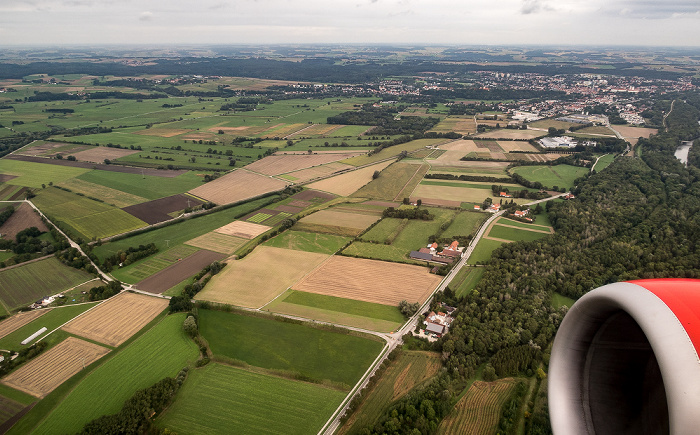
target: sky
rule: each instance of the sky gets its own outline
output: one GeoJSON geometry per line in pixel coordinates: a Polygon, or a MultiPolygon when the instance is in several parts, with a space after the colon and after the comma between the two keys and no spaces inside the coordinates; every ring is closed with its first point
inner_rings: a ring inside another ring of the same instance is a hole
{"type": "Polygon", "coordinates": [[[289,43],[359,43],[499,45],[625,45],[648,46],[700,46],[700,0],[354,0],[39,0],[0,0],[0,45],[153,44],[266,44],[289,43]]]}

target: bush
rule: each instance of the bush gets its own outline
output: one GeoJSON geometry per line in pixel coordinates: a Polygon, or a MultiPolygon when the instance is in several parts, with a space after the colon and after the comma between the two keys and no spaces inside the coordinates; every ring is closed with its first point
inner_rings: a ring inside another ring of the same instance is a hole
{"type": "Polygon", "coordinates": [[[198,327],[196,321],[194,317],[190,315],[184,320],[183,325],[184,331],[191,337],[196,337],[198,333],[198,327]]]}

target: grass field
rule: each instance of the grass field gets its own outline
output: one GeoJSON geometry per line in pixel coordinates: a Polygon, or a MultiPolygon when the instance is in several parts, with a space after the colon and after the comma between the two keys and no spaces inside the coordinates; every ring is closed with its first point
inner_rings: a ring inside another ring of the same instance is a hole
{"type": "Polygon", "coordinates": [[[12,175],[16,175],[18,177],[11,180],[8,184],[24,186],[36,188],[41,188],[42,184],[49,185],[49,183],[57,184],[80,175],[90,170],[88,169],[57,165],[2,159],[0,161],[0,173],[12,175]]]}
{"type": "Polygon", "coordinates": [[[497,224],[494,224],[486,236],[498,239],[514,241],[531,241],[539,239],[548,235],[548,233],[537,231],[529,231],[525,229],[514,228],[497,224]]]}
{"type": "Polygon", "coordinates": [[[399,356],[390,366],[382,376],[377,384],[368,392],[364,394],[365,398],[360,406],[340,430],[337,434],[359,434],[362,428],[372,427],[390,404],[399,399],[416,386],[434,375],[441,366],[439,355],[434,353],[410,351],[404,351],[399,356]]]}
{"type": "Polygon", "coordinates": [[[328,259],[328,255],[324,254],[279,248],[268,246],[258,246],[248,255],[242,259],[229,262],[221,272],[212,278],[202,291],[197,295],[197,299],[237,305],[252,308],[257,308],[266,304],[283,292],[312,270],[328,259]]]}
{"type": "Polygon", "coordinates": [[[54,257],[43,260],[0,271],[0,300],[7,308],[12,309],[29,304],[44,296],[53,295],[94,278],[90,274],[64,265],[54,257]]]}
{"type": "Polygon", "coordinates": [[[457,297],[463,297],[469,294],[476,286],[481,279],[485,270],[484,268],[472,267],[463,267],[457,275],[451,282],[449,286],[455,293],[457,297]]]}
{"type": "Polygon", "coordinates": [[[595,165],[594,169],[596,172],[600,172],[606,168],[613,162],[615,157],[614,154],[608,154],[599,158],[596,164],[595,165]]]}
{"type": "Polygon", "coordinates": [[[354,157],[342,161],[340,162],[354,166],[361,166],[377,162],[398,155],[403,151],[407,151],[409,153],[416,151],[427,146],[436,144],[445,141],[445,139],[418,139],[406,143],[385,148],[379,152],[370,156],[365,155],[354,157]]]}
{"type": "Polygon", "coordinates": [[[85,181],[151,200],[182,193],[201,185],[203,182],[203,178],[194,172],[188,172],[173,178],[124,173],[98,170],[94,170],[78,176],[78,179],[85,181]]]}
{"type": "Polygon", "coordinates": [[[374,179],[351,195],[355,197],[360,197],[391,201],[395,199],[404,189],[411,180],[416,179],[418,183],[429,167],[426,165],[417,165],[402,163],[394,163],[386,168],[380,173],[378,178],[374,179]]]}
{"type": "Polygon", "coordinates": [[[39,192],[33,200],[35,204],[42,212],[71,229],[75,236],[89,240],[93,238],[103,238],[147,226],[145,222],[116,207],[81,196],[55,188],[47,188],[39,192]]]}
{"type": "Polygon", "coordinates": [[[277,197],[271,197],[253,201],[210,214],[181,222],[173,225],[140,234],[127,238],[97,246],[93,250],[100,260],[133,246],[136,247],[143,244],[155,243],[161,252],[178,245],[228,224],[237,218],[253,211],[267,204],[277,197]]]}
{"type": "Polygon", "coordinates": [[[342,227],[357,230],[358,234],[365,229],[378,220],[380,216],[341,211],[337,211],[333,209],[325,209],[306,216],[298,221],[302,224],[307,224],[318,225],[328,227],[342,227]]]}
{"type": "Polygon", "coordinates": [[[472,265],[477,264],[483,264],[489,261],[491,256],[492,252],[503,244],[503,242],[492,240],[484,239],[482,238],[478,243],[470,256],[468,260],[468,264],[472,265]]]}
{"type": "Polygon", "coordinates": [[[121,268],[115,268],[112,272],[113,276],[123,282],[134,284],[150,276],[188,256],[198,251],[200,249],[193,246],[185,245],[177,245],[172,248],[140,260],[125,267],[121,268]]]}
{"type": "Polygon", "coordinates": [[[305,325],[280,321],[271,318],[253,317],[219,311],[199,310],[199,319],[200,333],[207,339],[214,354],[243,361],[250,365],[268,369],[299,373],[310,378],[320,380],[329,380],[349,387],[354,385],[383,347],[383,342],[376,341],[358,336],[348,335],[310,327],[305,325]]]}
{"type": "Polygon", "coordinates": [[[210,364],[203,368],[191,371],[172,405],[157,421],[157,426],[166,427],[180,434],[255,434],[268,433],[293,434],[316,434],[345,396],[343,392],[312,384],[256,373],[218,364],[210,364]]]}
{"type": "Polygon", "coordinates": [[[501,413],[501,409],[518,382],[510,378],[506,378],[490,383],[479,381],[475,381],[464,396],[460,400],[440,424],[436,433],[443,435],[475,435],[487,433],[496,433],[501,413]]]}
{"type": "Polygon", "coordinates": [[[60,187],[68,188],[74,192],[101,199],[108,204],[121,208],[149,201],[144,197],[128,193],[109,187],[85,181],[79,178],[74,178],[60,183],[60,187]]]}
{"type": "Polygon", "coordinates": [[[539,182],[544,186],[551,188],[555,186],[570,189],[573,185],[574,180],[586,174],[589,170],[588,168],[578,167],[567,165],[557,165],[555,166],[522,166],[513,168],[512,172],[520,175],[529,181],[534,182],[539,182]]]}
{"type": "Polygon", "coordinates": [[[552,294],[552,302],[551,300],[552,305],[555,309],[559,309],[563,306],[570,308],[575,302],[576,301],[572,299],[555,292],[555,293],[552,294]]]}
{"type": "Polygon", "coordinates": [[[43,327],[47,328],[47,332],[35,338],[32,343],[90,308],[97,304],[97,301],[92,303],[61,307],[52,309],[41,316],[8,334],[0,339],[0,349],[13,349],[18,350],[22,348],[21,342],[43,327]]]}
{"type": "Polygon", "coordinates": [[[350,237],[345,237],[327,234],[310,233],[306,232],[287,230],[281,234],[265,242],[263,246],[267,246],[327,254],[333,254],[350,240],[350,237]]]}
{"type": "Polygon", "coordinates": [[[176,314],[164,318],[161,322],[97,368],[80,382],[70,393],[41,423],[33,434],[76,433],[89,421],[102,415],[115,413],[120,410],[125,400],[132,396],[135,391],[148,387],[167,376],[175,376],[180,369],[194,361],[198,355],[197,347],[191,339],[185,335],[182,326],[185,314],[176,314]]]}
{"type": "Polygon", "coordinates": [[[471,234],[486,220],[487,215],[483,213],[477,213],[469,211],[460,212],[454,219],[450,225],[442,234],[443,237],[466,236],[471,234]]]}

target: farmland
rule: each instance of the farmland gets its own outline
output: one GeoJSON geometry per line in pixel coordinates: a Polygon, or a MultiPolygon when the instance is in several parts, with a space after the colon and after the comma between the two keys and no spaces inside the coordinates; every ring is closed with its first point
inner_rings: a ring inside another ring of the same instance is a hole
{"type": "Polygon", "coordinates": [[[369,198],[392,201],[399,197],[404,190],[407,190],[409,194],[413,189],[405,189],[412,180],[417,184],[428,169],[428,165],[415,165],[404,163],[395,163],[386,168],[380,173],[378,178],[373,180],[355,192],[352,196],[369,198]]]}
{"type": "Polygon", "coordinates": [[[80,180],[123,192],[127,194],[152,200],[173,195],[187,191],[201,185],[203,181],[202,178],[193,172],[189,172],[173,177],[160,177],[158,176],[116,172],[100,170],[94,170],[76,177],[80,180]]]}
{"type": "Polygon", "coordinates": [[[520,175],[529,181],[534,182],[539,182],[544,186],[551,188],[555,186],[569,189],[573,186],[574,180],[586,174],[589,170],[588,168],[578,167],[567,165],[557,165],[555,166],[521,166],[512,169],[512,172],[520,175]]]}
{"type": "Polygon", "coordinates": [[[214,230],[214,232],[221,234],[239,237],[247,239],[252,239],[265,232],[271,228],[271,227],[254,223],[242,221],[235,221],[214,230]]]}
{"type": "Polygon", "coordinates": [[[172,248],[148,257],[123,268],[118,268],[112,271],[112,275],[121,281],[132,284],[139,282],[151,276],[193,254],[199,250],[195,247],[186,245],[177,245],[172,248]]]}
{"type": "Polygon", "coordinates": [[[124,292],[109,299],[66,325],[62,328],[68,332],[112,346],[118,346],[145,326],[167,307],[168,300],[124,292]]]}
{"type": "Polygon", "coordinates": [[[270,246],[280,248],[313,252],[324,254],[334,254],[351,239],[346,237],[324,234],[288,230],[265,242],[263,246],[270,246]]]}
{"type": "Polygon", "coordinates": [[[463,267],[450,283],[450,287],[455,293],[456,297],[463,297],[469,294],[475,287],[481,279],[484,272],[484,268],[467,267],[463,267]]]}
{"type": "Polygon", "coordinates": [[[328,322],[384,332],[389,332],[393,331],[406,321],[396,306],[385,305],[312,293],[293,291],[289,291],[286,295],[282,295],[277,299],[264,307],[265,310],[328,322]]]}
{"type": "Polygon", "coordinates": [[[126,399],[139,389],[146,388],[165,377],[176,375],[180,369],[194,361],[198,354],[197,347],[181,328],[185,314],[177,314],[166,317],[155,326],[97,368],[81,381],[53,410],[36,429],[36,434],[67,433],[74,433],[79,431],[86,422],[105,414],[117,413],[126,399]]]}
{"type": "Polygon", "coordinates": [[[60,183],[58,187],[66,188],[78,193],[102,199],[105,203],[113,205],[120,208],[141,203],[148,201],[146,198],[125,192],[109,187],[86,181],[79,178],[74,178],[60,183]]]}
{"type": "Polygon", "coordinates": [[[314,189],[342,196],[349,196],[363,186],[371,181],[375,171],[381,171],[394,161],[384,161],[352,171],[309,184],[308,187],[314,189]]]}
{"type": "Polygon", "coordinates": [[[501,409],[518,382],[509,377],[491,383],[480,381],[475,381],[447,417],[443,420],[438,428],[437,434],[444,434],[475,435],[485,433],[496,433],[501,413],[501,409]]]}
{"type": "MultiPolygon", "coordinates": [[[[445,182],[429,180],[425,180],[416,187],[410,197],[413,202],[420,198],[424,204],[439,204],[459,206],[461,202],[480,204],[488,197],[494,196],[489,185],[487,186],[482,184],[465,182],[445,182]]],[[[528,199],[514,198],[514,201],[519,204],[532,201],[528,199]]],[[[516,185],[508,186],[520,190],[523,188],[516,185]]]]}
{"type": "Polygon", "coordinates": [[[74,237],[82,237],[83,239],[102,238],[126,232],[146,226],[146,223],[122,210],[105,203],[101,202],[53,187],[50,187],[39,192],[34,200],[35,205],[46,215],[67,227],[74,237]]]}
{"type": "Polygon", "coordinates": [[[445,139],[418,139],[402,144],[389,147],[382,150],[370,156],[364,155],[350,158],[342,161],[343,163],[355,166],[362,166],[378,162],[398,155],[404,151],[410,153],[426,147],[427,146],[434,145],[445,141],[445,139]]]}
{"type": "Polygon", "coordinates": [[[442,234],[443,237],[465,236],[475,233],[473,232],[486,220],[487,216],[486,214],[467,211],[458,214],[447,229],[442,234]]]}
{"type": "Polygon", "coordinates": [[[96,302],[77,305],[71,305],[50,309],[45,309],[35,310],[24,313],[19,313],[3,321],[0,325],[0,337],[0,349],[19,349],[22,347],[21,342],[36,332],[43,327],[47,327],[47,331],[35,338],[32,342],[35,342],[48,334],[55,329],[96,305],[96,302]],[[39,317],[31,318],[38,315],[39,317]]]}
{"type": "Polygon", "coordinates": [[[192,254],[137,283],[135,287],[141,290],[147,291],[151,293],[162,293],[195,274],[207,266],[226,257],[224,254],[206,250],[200,250],[192,254]]]}
{"type": "MultiPolygon", "coordinates": [[[[13,240],[18,233],[26,228],[35,227],[42,231],[49,231],[49,229],[35,210],[28,203],[20,203],[15,209],[12,215],[0,227],[0,232],[3,238],[13,240]]],[[[0,205],[0,209],[5,208],[0,205]]]]}
{"type": "Polygon", "coordinates": [[[472,265],[479,264],[483,264],[488,262],[491,257],[492,252],[503,244],[503,241],[491,240],[482,238],[477,244],[474,250],[470,256],[468,260],[468,264],[472,265]]]}
{"type": "Polygon", "coordinates": [[[340,430],[338,434],[358,434],[362,428],[373,427],[386,408],[393,402],[401,398],[412,389],[431,377],[437,372],[441,364],[438,354],[415,351],[403,351],[391,364],[379,381],[365,396],[364,400],[360,406],[340,430]]]}
{"type": "Polygon", "coordinates": [[[44,309],[40,310],[35,310],[27,312],[21,312],[0,322],[0,339],[1,339],[34,320],[50,311],[49,309],[44,309]]]}
{"type": "Polygon", "coordinates": [[[341,160],[355,156],[358,153],[323,153],[321,154],[300,154],[286,155],[282,154],[269,156],[250,164],[245,167],[246,170],[266,175],[277,175],[285,173],[292,172],[341,160]]]}
{"type": "Polygon", "coordinates": [[[537,240],[551,233],[549,231],[545,231],[529,229],[521,229],[503,225],[495,224],[491,228],[486,237],[494,239],[509,241],[518,241],[522,240],[527,241],[537,240]]]}
{"type": "Polygon", "coordinates": [[[107,348],[73,337],[68,337],[63,341],[30,361],[3,379],[3,383],[24,392],[40,398],[45,396],[62,383],[85,367],[109,352],[107,348]]]}
{"type": "Polygon", "coordinates": [[[281,180],[261,175],[241,169],[234,171],[203,185],[188,191],[194,195],[217,204],[227,204],[252,198],[268,193],[283,189],[288,183],[281,180]]]}
{"type": "Polygon", "coordinates": [[[49,258],[44,260],[37,261],[0,271],[0,300],[7,308],[12,309],[28,304],[42,297],[59,293],[93,278],[90,274],[64,265],[55,258],[49,258]]]}
{"type": "Polygon", "coordinates": [[[214,232],[210,232],[192,239],[185,242],[188,245],[228,255],[232,254],[240,247],[247,243],[249,239],[214,232]]]}
{"type": "Polygon", "coordinates": [[[292,287],[296,290],[389,305],[396,305],[403,300],[411,302],[423,302],[439,283],[442,278],[429,274],[426,268],[416,266],[340,256],[334,256],[292,287]]]}
{"type": "Polygon", "coordinates": [[[41,188],[43,183],[47,185],[51,182],[56,184],[80,175],[88,171],[88,169],[38,163],[1,159],[0,162],[0,172],[4,174],[14,175],[18,176],[10,181],[10,184],[37,188],[41,188]]]}
{"type": "Polygon", "coordinates": [[[315,328],[302,324],[292,323],[267,317],[255,317],[239,314],[199,309],[200,333],[206,338],[214,355],[242,361],[252,366],[289,373],[299,373],[307,377],[320,381],[327,380],[347,388],[354,385],[383,347],[384,342],[357,336],[315,328]]]}
{"type": "Polygon", "coordinates": [[[344,397],[344,393],[339,391],[320,386],[247,371],[218,364],[210,364],[203,368],[191,371],[174,403],[157,422],[158,426],[166,427],[178,433],[196,433],[200,434],[227,433],[265,433],[308,434],[317,433],[344,397]]]}
{"type": "Polygon", "coordinates": [[[269,302],[327,259],[329,255],[267,246],[258,246],[248,255],[242,259],[229,262],[221,272],[212,278],[202,291],[197,295],[197,299],[236,305],[253,308],[257,308],[269,302]],[[275,271],[274,275],[269,271],[275,271]]]}
{"type": "Polygon", "coordinates": [[[379,219],[380,216],[342,211],[338,211],[333,209],[325,209],[306,216],[300,220],[297,229],[306,229],[333,234],[344,235],[358,235],[368,227],[379,219]]]}

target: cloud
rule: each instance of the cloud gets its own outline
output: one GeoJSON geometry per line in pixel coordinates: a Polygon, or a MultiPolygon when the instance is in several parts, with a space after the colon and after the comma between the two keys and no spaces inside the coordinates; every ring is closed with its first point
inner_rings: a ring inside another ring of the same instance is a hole
{"type": "Polygon", "coordinates": [[[149,11],[144,11],[139,14],[139,21],[151,21],[153,18],[153,13],[149,11]]]}
{"type": "Polygon", "coordinates": [[[602,9],[611,14],[616,15],[623,16],[627,18],[652,19],[683,18],[700,18],[700,4],[695,0],[677,0],[673,2],[661,2],[654,0],[614,0],[602,9]]]}
{"type": "Polygon", "coordinates": [[[542,11],[550,11],[553,9],[545,1],[541,0],[524,0],[520,10],[521,14],[527,15],[541,12],[542,11]]]}

